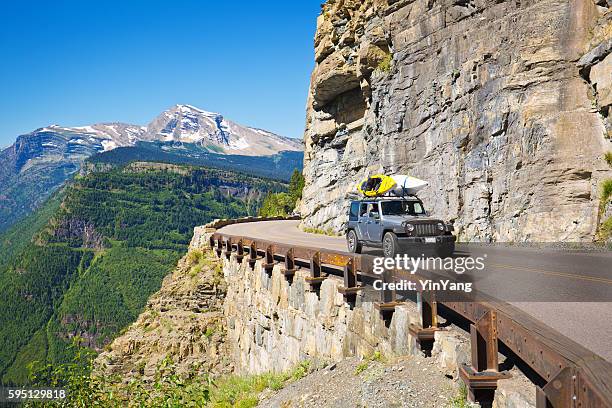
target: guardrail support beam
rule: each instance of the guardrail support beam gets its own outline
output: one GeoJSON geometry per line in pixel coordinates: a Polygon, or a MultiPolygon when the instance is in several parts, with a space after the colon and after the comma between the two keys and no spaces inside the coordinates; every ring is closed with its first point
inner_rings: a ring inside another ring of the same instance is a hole
{"type": "Polygon", "coordinates": [[[437,304],[435,292],[431,291],[419,291],[417,294],[417,306],[420,313],[421,322],[421,326],[410,324],[409,331],[416,341],[417,348],[428,356],[431,354],[435,338],[435,332],[441,330],[438,326],[437,304]]]}
{"type": "Polygon", "coordinates": [[[217,254],[217,258],[221,258],[221,238],[218,238],[214,240],[213,248],[215,249],[215,253],[217,254]]]}
{"type": "Polygon", "coordinates": [[[363,288],[357,284],[357,272],[355,268],[355,263],[353,258],[351,258],[344,267],[344,278],[343,285],[338,287],[338,291],[343,294],[346,302],[350,305],[354,305],[356,300],[357,294],[363,288]]]}
{"type": "Polygon", "coordinates": [[[318,291],[322,283],[327,277],[322,276],[322,272],[320,256],[320,252],[317,251],[312,257],[310,261],[310,275],[305,278],[306,283],[310,284],[310,289],[314,291],[318,291]]]}
{"type": "Polygon", "coordinates": [[[216,253],[218,258],[220,258],[222,254],[222,242],[221,238],[218,238],[216,241],[216,253]]]}
{"type": "Polygon", "coordinates": [[[232,250],[232,245],[231,238],[227,238],[225,241],[224,245],[225,249],[225,257],[228,261],[230,259],[232,250]]]}
{"type": "Polygon", "coordinates": [[[397,301],[396,294],[395,290],[390,289],[385,285],[394,281],[390,271],[386,271],[382,276],[382,282],[383,286],[380,292],[380,301],[374,304],[375,308],[379,311],[381,317],[384,321],[387,327],[390,325],[394,311],[396,306],[402,303],[397,301]]]}
{"type": "Polygon", "coordinates": [[[569,367],[564,367],[542,388],[537,387],[536,400],[536,408],[547,408],[568,407],[576,405],[574,399],[576,395],[576,377],[575,370],[569,367]]]}
{"type": "Polygon", "coordinates": [[[270,276],[271,276],[273,268],[276,263],[274,259],[274,247],[271,245],[267,245],[265,253],[264,262],[262,263],[262,267],[266,273],[270,276]]]}
{"type": "Polygon", "coordinates": [[[243,260],[244,256],[244,251],[243,242],[241,238],[237,243],[236,247],[236,251],[237,253],[236,258],[237,262],[241,264],[243,260]]]}
{"type": "Polygon", "coordinates": [[[262,258],[258,257],[257,250],[257,246],[255,242],[252,242],[249,248],[249,256],[248,263],[251,270],[254,270],[254,267],[257,260],[261,259],[262,258]]]}
{"type": "Polygon", "coordinates": [[[467,387],[470,401],[479,403],[483,407],[488,407],[492,406],[495,392],[498,380],[510,377],[509,373],[503,372],[499,372],[498,353],[497,320],[497,312],[493,310],[489,310],[474,324],[470,324],[471,346],[471,366],[463,365],[460,368],[460,375],[467,387]]]}
{"type": "Polygon", "coordinates": [[[289,283],[292,283],[294,275],[297,269],[295,264],[294,253],[293,248],[291,248],[286,252],[285,257],[284,268],[281,269],[281,272],[289,283]]]}

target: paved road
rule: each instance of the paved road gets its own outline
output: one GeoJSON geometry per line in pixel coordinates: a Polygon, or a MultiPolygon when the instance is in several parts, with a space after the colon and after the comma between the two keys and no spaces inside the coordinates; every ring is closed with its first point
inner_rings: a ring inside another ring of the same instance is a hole
{"type": "MultiPolygon", "coordinates": [[[[486,256],[485,269],[477,274],[467,275],[463,278],[474,282],[474,288],[496,298],[505,300],[525,311],[556,330],[612,362],[612,252],[570,251],[547,249],[484,246],[472,244],[461,244],[457,246],[458,255],[486,256]]],[[[267,221],[227,226],[221,229],[224,233],[291,244],[346,251],[346,244],[343,238],[304,233],[297,228],[299,221],[267,221]]],[[[366,250],[370,254],[381,255],[378,250],[366,250]]]]}

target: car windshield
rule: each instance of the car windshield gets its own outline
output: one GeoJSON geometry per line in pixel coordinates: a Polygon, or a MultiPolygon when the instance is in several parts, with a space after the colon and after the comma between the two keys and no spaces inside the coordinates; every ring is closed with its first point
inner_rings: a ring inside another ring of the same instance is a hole
{"type": "Polygon", "coordinates": [[[388,201],[386,202],[382,202],[382,213],[385,215],[410,215],[414,216],[419,215],[424,215],[425,213],[421,203],[417,201],[388,201]]]}

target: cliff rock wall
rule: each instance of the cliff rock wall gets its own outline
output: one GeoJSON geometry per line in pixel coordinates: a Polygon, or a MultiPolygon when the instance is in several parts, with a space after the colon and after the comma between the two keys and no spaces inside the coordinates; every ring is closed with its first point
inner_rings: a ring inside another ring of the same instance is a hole
{"type": "Polygon", "coordinates": [[[224,262],[224,275],[228,285],[224,313],[227,319],[229,343],[234,345],[231,351],[237,370],[247,373],[257,373],[289,369],[305,359],[321,362],[335,362],[349,356],[368,356],[378,349],[387,354],[410,354],[414,349],[413,341],[408,329],[410,323],[417,324],[418,315],[415,307],[399,306],[388,329],[373,304],[364,302],[351,309],[337,289],[343,283],[338,279],[326,279],[321,286],[319,293],[310,290],[304,279],[306,272],[298,269],[291,285],[280,271],[282,265],[277,265],[269,276],[258,262],[252,272],[246,262],[240,264],[233,260],[224,262]]]}
{"type": "Polygon", "coordinates": [[[611,173],[602,156],[611,146],[612,127],[609,116],[612,99],[612,1],[597,0],[329,0],[322,7],[315,39],[315,67],[311,79],[305,138],[305,188],[300,209],[305,227],[341,230],[348,208],[347,192],[355,191],[356,182],[375,172],[407,173],[431,182],[420,196],[435,215],[454,221],[461,238],[479,241],[592,241],[599,225],[599,184],[611,173]]]}

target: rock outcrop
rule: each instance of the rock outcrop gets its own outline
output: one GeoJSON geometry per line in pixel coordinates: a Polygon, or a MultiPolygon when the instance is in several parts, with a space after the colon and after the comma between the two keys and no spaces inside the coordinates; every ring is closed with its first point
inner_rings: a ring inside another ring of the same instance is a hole
{"type": "Polygon", "coordinates": [[[97,373],[109,378],[117,378],[126,383],[135,378],[143,378],[145,382],[153,379],[165,362],[171,361],[177,374],[190,377],[203,374],[217,376],[231,372],[233,366],[229,358],[229,345],[225,342],[226,327],[223,315],[223,304],[226,288],[218,262],[209,251],[205,252],[193,248],[180,262],[174,272],[165,278],[159,291],[152,296],[143,312],[127,331],[112,342],[107,350],[99,355],[95,364],[97,373]]]}
{"type": "Polygon", "coordinates": [[[430,181],[430,186],[419,195],[435,215],[454,221],[461,239],[483,241],[588,241],[594,239],[599,223],[599,184],[612,174],[602,157],[607,150],[612,150],[610,108],[612,104],[612,12],[607,0],[365,0],[329,0],[321,8],[315,40],[315,65],[309,94],[305,138],[305,188],[300,209],[305,227],[340,230],[347,217],[347,193],[354,191],[357,181],[374,172],[407,173],[430,181]]]}

